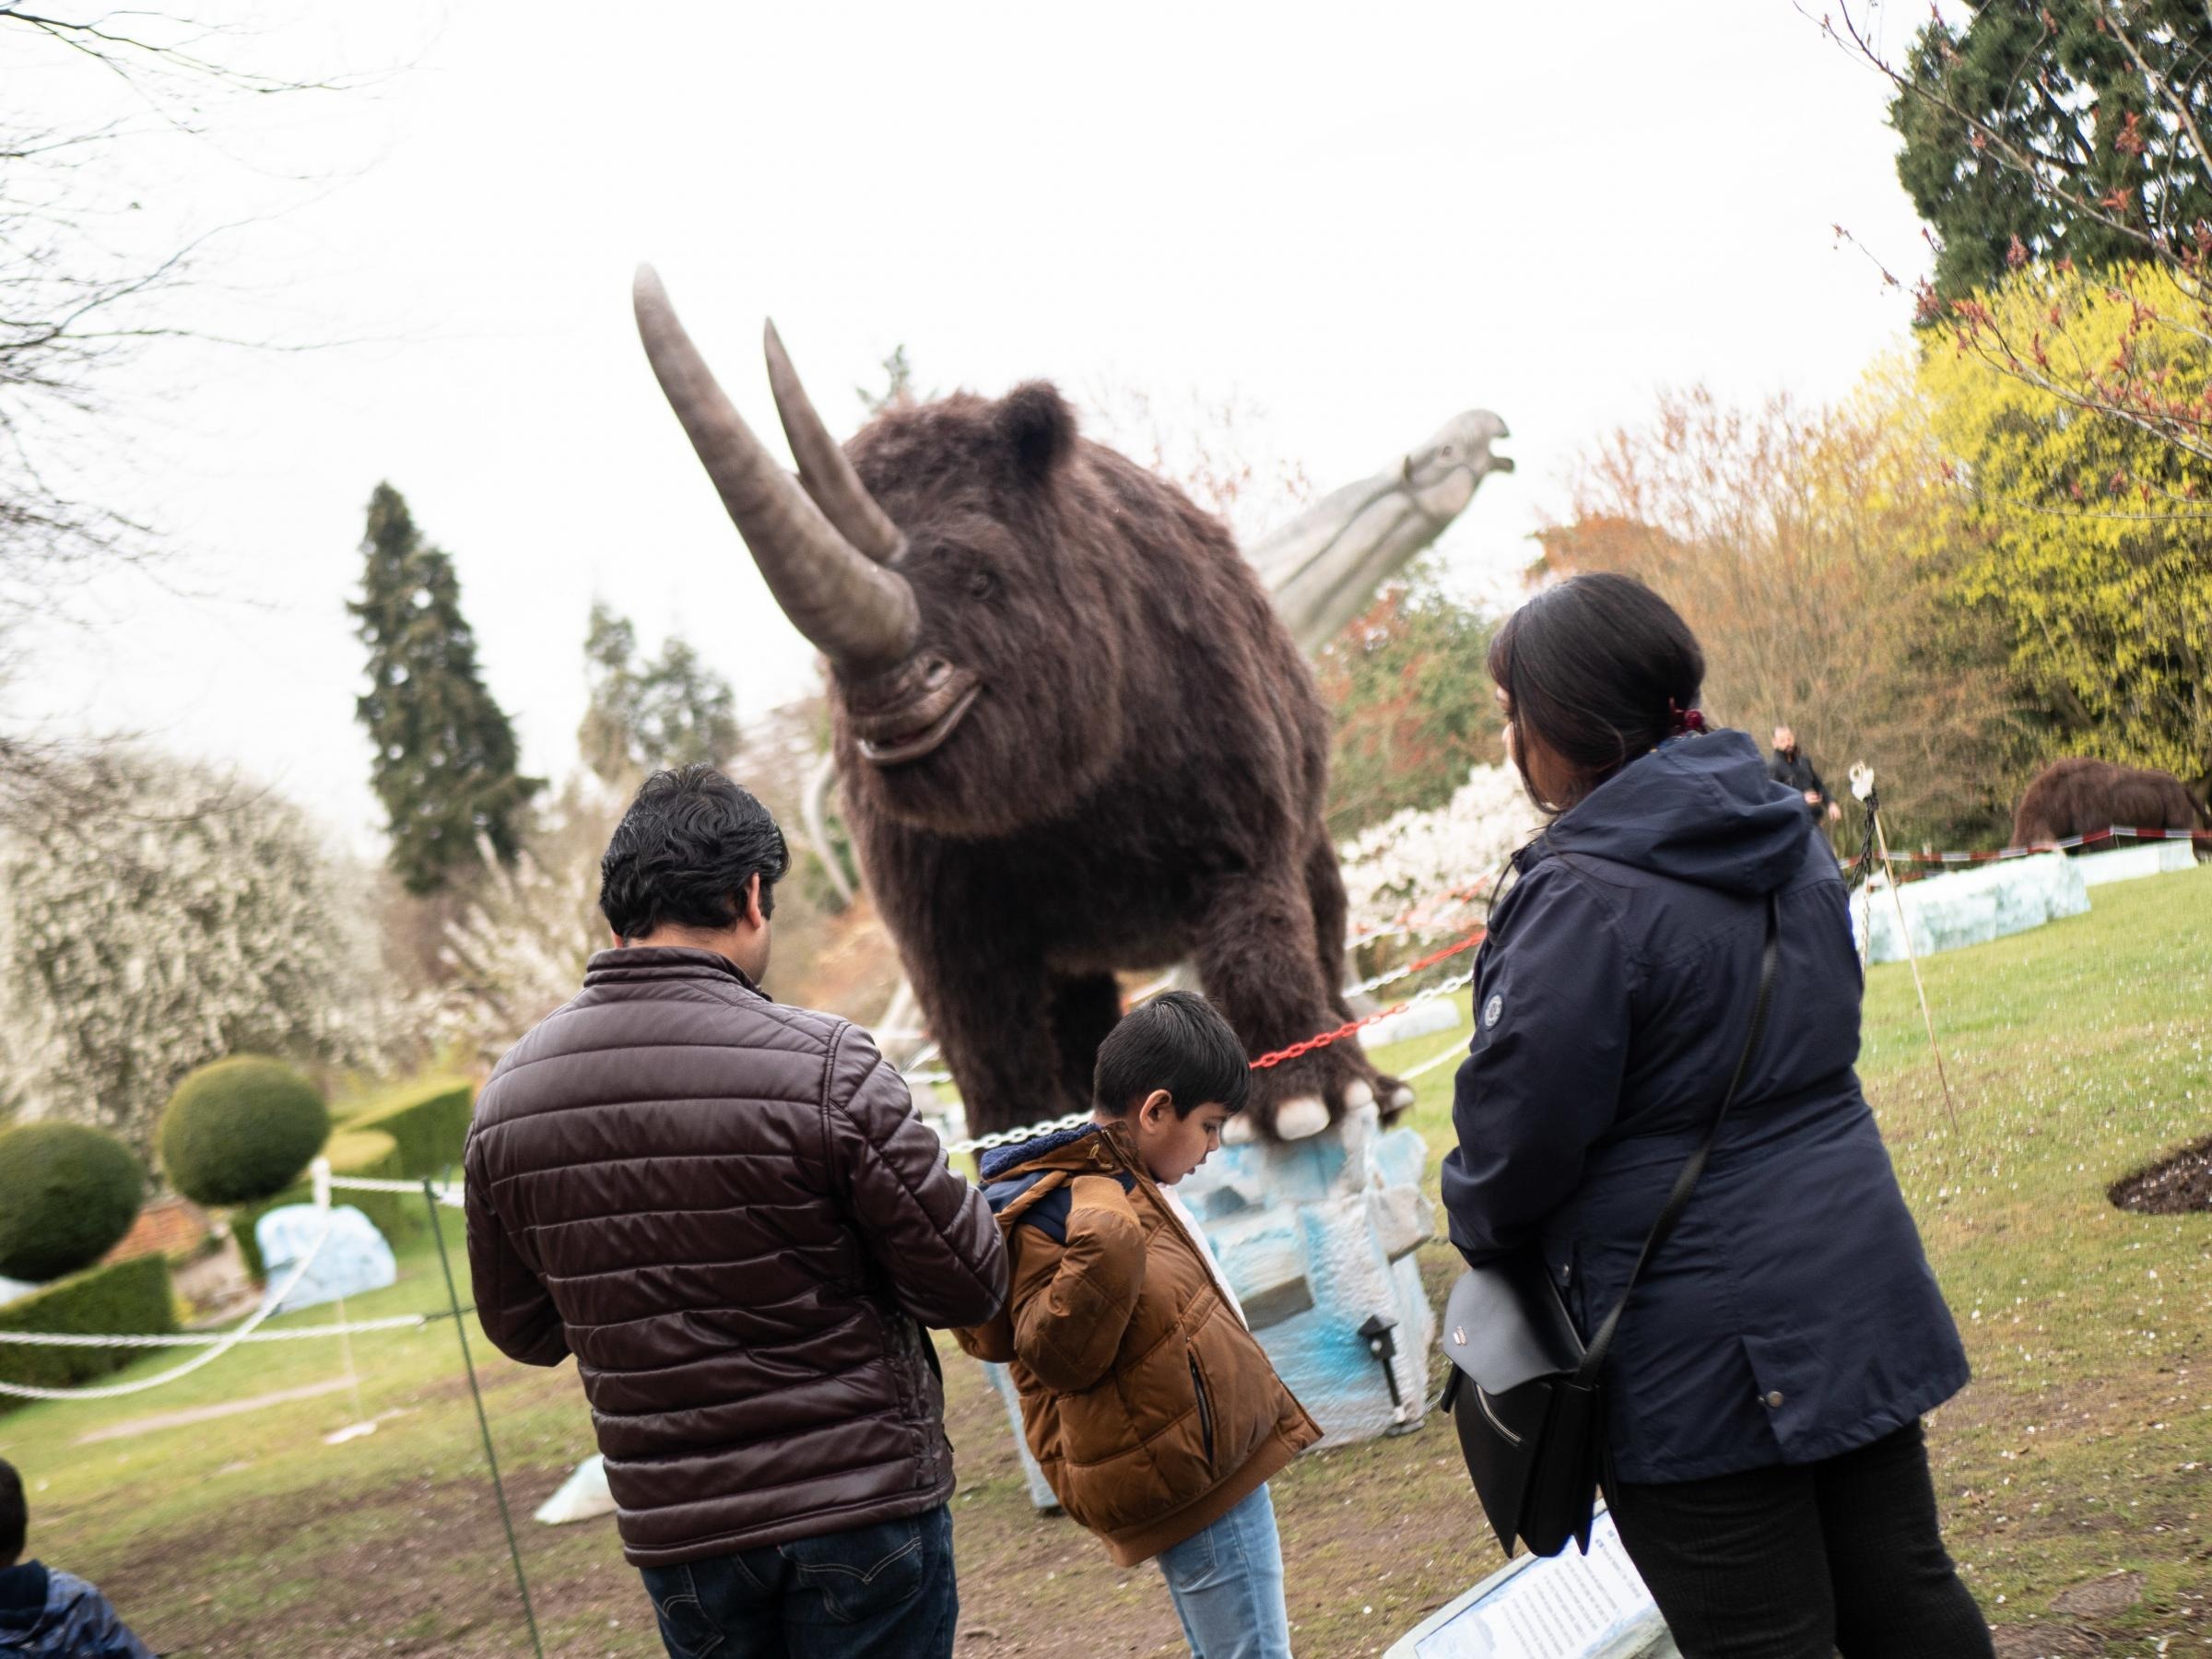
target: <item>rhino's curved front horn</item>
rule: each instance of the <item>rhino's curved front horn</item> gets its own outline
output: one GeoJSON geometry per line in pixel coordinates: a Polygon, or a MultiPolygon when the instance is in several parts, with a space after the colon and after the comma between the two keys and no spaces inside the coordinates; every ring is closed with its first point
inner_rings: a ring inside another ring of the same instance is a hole
{"type": "Polygon", "coordinates": [[[771,320],[764,327],[764,347],[770,380],[780,418],[798,466],[800,481],[816,504],[852,545],[878,563],[889,562],[904,547],[903,535],[870,495],[841,447],[833,440],[811,403],[771,320]]]}
{"type": "Polygon", "coordinates": [[[778,603],[794,626],[841,667],[864,673],[891,665],[908,655],[919,631],[919,613],[912,590],[899,575],[877,564],[849,543],[766,451],[723,393],[678,320],[658,277],[650,266],[640,266],[634,284],[633,302],[641,337],[656,377],[778,603]]]}

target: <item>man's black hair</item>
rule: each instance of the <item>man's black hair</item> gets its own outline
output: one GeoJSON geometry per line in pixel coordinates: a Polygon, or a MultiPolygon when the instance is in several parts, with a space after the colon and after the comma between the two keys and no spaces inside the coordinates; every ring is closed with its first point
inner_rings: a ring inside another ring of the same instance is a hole
{"type": "Polygon", "coordinates": [[[655,773],[645,781],[611,840],[602,862],[601,910],[617,935],[625,940],[650,935],[665,924],[712,931],[729,927],[741,914],[747,883],[758,874],[762,916],[772,914],[772,888],[788,872],[789,856],[782,831],[758,798],[709,766],[699,764],[655,773]]]}
{"type": "Polygon", "coordinates": [[[28,1514],[21,1478],[17,1469],[5,1460],[0,1460],[0,1569],[15,1565],[21,1557],[27,1536],[28,1514]]]}
{"type": "Polygon", "coordinates": [[[1233,1030],[1202,995],[1183,990],[1164,994],[1127,1014],[1100,1044],[1094,1073],[1093,1107],[1114,1117],[1124,1116],[1156,1089],[1166,1089],[1180,1119],[1204,1104],[1219,1103],[1234,1112],[1244,1106],[1250,1088],[1250,1065],[1233,1030]]]}

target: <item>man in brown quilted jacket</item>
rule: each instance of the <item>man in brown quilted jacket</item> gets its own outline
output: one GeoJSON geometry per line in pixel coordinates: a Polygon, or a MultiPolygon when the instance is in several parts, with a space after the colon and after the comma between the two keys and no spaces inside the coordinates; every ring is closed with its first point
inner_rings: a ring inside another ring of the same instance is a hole
{"type": "Polygon", "coordinates": [[[1030,1448],[1068,1515],[1097,1534],[1119,1566],[1157,1557],[1193,1652],[1204,1659],[1290,1659],[1281,1560],[1267,1481],[1322,1433],[1275,1372],[1173,1186],[1218,1148],[1222,1126],[1246,1100],[1250,1069],[1234,1031],[1199,995],[1177,991],[1135,1009],[1113,1029],[1100,1050],[1094,1082],[1094,1123],[994,1150],[982,1161],[985,1194],[1006,1233],[1014,1282],[1005,1312],[987,1324],[957,1334],[970,1353],[1011,1366],[1030,1448]]]}
{"type": "Polygon", "coordinates": [[[628,1559],[641,1570],[669,1653],[723,1658],[949,1655],[958,1615],[947,1508],[953,1477],[936,1353],[925,1327],[971,1324],[997,1314],[1006,1291],[1006,1254],[982,1196],[949,1170],[938,1139],[914,1114],[905,1085],[862,1030],[830,1016],[777,1005],[762,994],[775,884],[789,864],[781,831],[755,798],[709,768],[690,767],[646,782],[603,859],[601,903],[616,945],[592,958],[582,992],[531,1030],[501,1061],[479,1096],[465,1150],[467,1236],[478,1316],[489,1339],[516,1360],[546,1366],[576,1356],[628,1559]]]}

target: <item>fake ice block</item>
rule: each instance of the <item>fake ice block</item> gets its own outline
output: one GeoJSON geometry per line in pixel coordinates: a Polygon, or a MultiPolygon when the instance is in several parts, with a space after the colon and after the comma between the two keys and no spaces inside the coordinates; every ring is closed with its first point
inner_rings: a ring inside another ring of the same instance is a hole
{"type": "Polygon", "coordinates": [[[1324,1444],[1345,1443],[1418,1425],[1425,1406],[1428,1357],[1434,1341],[1434,1316],[1422,1288],[1413,1252],[1436,1230],[1432,1207],[1420,1187],[1427,1147],[1412,1129],[1382,1130],[1371,1103],[1316,1136],[1282,1145],[1254,1142],[1225,1147],[1179,1186],[1178,1194],[1199,1220],[1258,1337],[1277,1369],[1325,1431],[1324,1444]]]}
{"type": "Polygon", "coordinates": [[[1894,892],[1879,876],[1853,896],[1850,909],[1855,939],[1868,947],[1868,960],[1878,963],[1906,959],[1906,935],[1898,924],[1900,900],[1913,955],[1926,956],[2030,929],[2058,918],[2087,912],[2089,903],[2078,862],[2056,852],[1993,863],[1903,884],[1894,892]]]}
{"type": "MultiPolygon", "coordinates": [[[[394,1257],[384,1237],[358,1207],[335,1205],[327,1213],[331,1231],[305,1272],[275,1312],[288,1313],[390,1286],[397,1280],[394,1257]]],[[[271,1293],[282,1285],[322,1232],[325,1212],[309,1203],[275,1207],[259,1218],[254,1230],[271,1293]]]]}
{"type": "Polygon", "coordinates": [[[2092,853],[2086,853],[2072,861],[2084,881],[2088,887],[2189,869],[2195,864],[2194,847],[2188,839],[2147,841],[2092,853]]]}

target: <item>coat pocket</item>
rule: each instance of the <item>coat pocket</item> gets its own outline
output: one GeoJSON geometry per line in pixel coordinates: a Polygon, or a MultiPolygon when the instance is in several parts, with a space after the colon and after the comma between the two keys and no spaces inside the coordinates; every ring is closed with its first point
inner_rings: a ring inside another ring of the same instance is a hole
{"type": "Polygon", "coordinates": [[[1195,1401],[1203,1455],[1209,1472],[1217,1466],[1217,1448],[1213,1406],[1194,1348],[1186,1347],[1186,1357],[1195,1401]]]}

